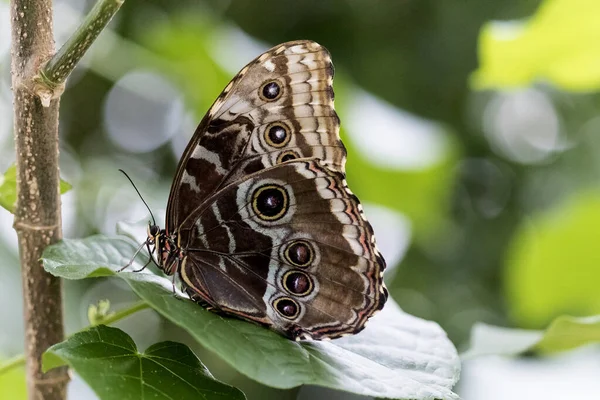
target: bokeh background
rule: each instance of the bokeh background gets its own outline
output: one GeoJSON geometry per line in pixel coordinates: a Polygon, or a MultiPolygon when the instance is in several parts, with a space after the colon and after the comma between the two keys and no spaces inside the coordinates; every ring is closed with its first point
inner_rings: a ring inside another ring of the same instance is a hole
{"type": "MultiPolygon", "coordinates": [[[[61,175],[74,189],[63,197],[64,237],[81,237],[96,233],[117,234],[117,221],[146,222],[148,212],[117,168],[129,172],[157,216],[163,214],[178,158],[203,114],[236,72],[268,47],[288,40],[312,39],[329,48],[336,68],[336,106],[342,122],[342,134],[349,153],[347,166],[349,186],[362,199],[389,267],[385,277],[392,296],[409,313],[438,322],[460,350],[466,348],[471,328],[475,322],[530,329],[543,329],[558,315],[600,315],[600,190],[600,47],[600,6],[592,0],[442,0],[332,0],[278,1],[128,0],[69,80],[60,113],[61,175]]],[[[465,400],[593,398],[599,392],[600,354],[595,346],[563,354],[512,359],[489,357],[465,362],[458,391],[465,400]]],[[[193,343],[186,334],[147,309],[118,324],[143,347],[164,339],[189,343],[217,378],[242,388],[250,399],[355,399],[350,395],[310,387],[281,392],[251,382],[193,343]]],[[[0,208],[0,359],[22,353],[21,296],[16,236],[12,228],[12,215],[0,208]]],[[[116,309],[136,301],[134,295],[119,279],[65,282],[67,327],[70,333],[87,325],[87,306],[107,297],[116,309]]],[[[0,0],[0,171],[14,163],[10,79],[9,2],[0,0]]],[[[62,44],[94,2],[79,0],[55,0],[56,43],[62,44]]],[[[0,398],[22,398],[22,372],[16,371],[0,380],[0,398]]],[[[72,399],[94,399],[93,393],[77,378],[71,386],[72,399]]]]}

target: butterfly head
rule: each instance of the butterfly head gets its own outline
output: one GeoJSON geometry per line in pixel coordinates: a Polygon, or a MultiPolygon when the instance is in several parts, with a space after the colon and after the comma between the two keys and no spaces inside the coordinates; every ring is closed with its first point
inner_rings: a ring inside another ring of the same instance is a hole
{"type": "Polygon", "coordinates": [[[183,255],[180,248],[177,244],[177,236],[167,234],[166,230],[162,229],[158,226],[149,222],[147,231],[148,233],[147,243],[151,246],[153,246],[153,252],[156,257],[158,267],[168,275],[173,275],[177,270],[183,258],[183,255]]]}
{"type": "Polygon", "coordinates": [[[156,225],[149,222],[147,231],[148,233],[148,239],[151,239],[156,240],[157,237],[160,233],[160,227],[156,225]]]}
{"type": "MultiPolygon", "coordinates": [[[[153,246],[154,250],[153,249],[152,253],[156,253],[156,249],[160,249],[160,243],[162,242],[161,237],[161,230],[159,226],[149,221],[147,229],[147,238],[146,242],[148,246],[153,246]]],[[[156,254],[159,255],[161,254],[156,254]]],[[[159,260],[160,262],[160,257],[159,260]]]]}

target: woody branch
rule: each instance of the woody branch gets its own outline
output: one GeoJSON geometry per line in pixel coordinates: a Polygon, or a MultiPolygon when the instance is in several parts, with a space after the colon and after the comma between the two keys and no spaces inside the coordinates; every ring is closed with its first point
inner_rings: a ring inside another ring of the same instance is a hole
{"type": "Polygon", "coordinates": [[[24,306],[26,370],[29,399],[44,400],[64,399],[68,380],[67,370],[63,368],[54,369],[44,374],[41,367],[41,355],[49,346],[63,340],[64,333],[62,309],[61,283],[59,279],[46,273],[39,260],[45,247],[61,239],[61,205],[59,183],[59,155],[58,120],[59,100],[65,81],[85,52],[119,8],[124,0],[100,0],[66,44],[55,55],[52,22],[52,0],[11,0],[11,70],[14,99],[14,126],[17,172],[17,197],[14,224],[18,237],[23,286],[24,306]]]}

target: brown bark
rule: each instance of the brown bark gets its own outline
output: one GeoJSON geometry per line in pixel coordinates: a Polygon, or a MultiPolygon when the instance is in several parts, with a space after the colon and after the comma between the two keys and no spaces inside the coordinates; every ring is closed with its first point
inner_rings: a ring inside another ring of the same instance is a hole
{"type": "Polygon", "coordinates": [[[17,160],[17,200],[14,226],[18,235],[23,285],[25,329],[25,346],[28,395],[31,400],[54,400],[65,399],[68,374],[66,368],[54,369],[45,374],[41,372],[41,356],[48,347],[63,340],[63,318],[60,280],[46,273],[41,265],[40,258],[45,247],[61,238],[61,223],[58,156],[58,115],[59,99],[53,99],[47,107],[42,106],[40,99],[34,92],[34,79],[41,65],[54,54],[54,44],[52,26],[52,0],[11,0],[12,48],[12,86],[14,94],[14,126],[17,160]]]}

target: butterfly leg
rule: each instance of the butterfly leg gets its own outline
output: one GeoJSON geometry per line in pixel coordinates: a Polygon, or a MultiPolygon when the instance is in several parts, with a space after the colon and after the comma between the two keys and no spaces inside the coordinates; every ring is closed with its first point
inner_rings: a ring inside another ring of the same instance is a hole
{"type": "Polygon", "coordinates": [[[117,273],[121,272],[127,268],[132,265],[136,257],[144,246],[144,245],[148,246],[148,245],[147,241],[140,245],[130,260],[127,264],[115,272],[117,272],[117,273]]]}
{"type": "Polygon", "coordinates": [[[152,262],[159,267],[160,267],[154,258],[153,253],[154,255],[154,248],[151,249],[150,246],[149,242],[147,240],[146,244],[147,250],[149,254],[149,259],[140,269],[134,270],[132,271],[135,272],[140,272],[142,271],[152,262]]]}
{"type": "Polygon", "coordinates": [[[132,271],[133,272],[140,272],[144,270],[144,269],[154,260],[150,259],[140,268],[132,271]]]}

